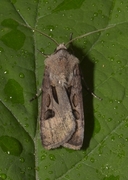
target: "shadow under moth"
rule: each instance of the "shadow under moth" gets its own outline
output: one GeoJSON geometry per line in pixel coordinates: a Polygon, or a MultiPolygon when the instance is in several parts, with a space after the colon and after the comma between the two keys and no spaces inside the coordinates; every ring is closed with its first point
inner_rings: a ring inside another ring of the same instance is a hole
{"type": "MultiPolygon", "coordinates": [[[[45,68],[42,86],[42,93],[43,91],[41,102],[41,113],[40,120],[41,136],[43,147],[46,149],[53,149],[61,146],[76,150],[80,149],[82,147],[84,136],[84,116],[82,96],[82,92],[81,77],[79,67],[79,61],[74,55],[70,54],[64,44],[59,44],[54,53],[49,56],[45,59],[45,68]]],[[[70,40],[67,44],[75,40],[97,32],[105,30],[109,28],[101,29],[91,32],[70,40]]],[[[51,38],[49,39],[53,40],[57,45],[56,41],[51,38]]],[[[43,33],[43,35],[48,36],[43,33]]]]}

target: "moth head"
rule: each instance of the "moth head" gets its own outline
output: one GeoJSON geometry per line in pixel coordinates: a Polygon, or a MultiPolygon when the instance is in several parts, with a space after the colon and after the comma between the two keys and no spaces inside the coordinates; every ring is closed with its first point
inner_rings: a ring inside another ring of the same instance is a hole
{"type": "Polygon", "coordinates": [[[64,43],[61,44],[60,43],[58,47],[57,45],[56,51],[60,50],[61,49],[67,49],[64,43]]]}

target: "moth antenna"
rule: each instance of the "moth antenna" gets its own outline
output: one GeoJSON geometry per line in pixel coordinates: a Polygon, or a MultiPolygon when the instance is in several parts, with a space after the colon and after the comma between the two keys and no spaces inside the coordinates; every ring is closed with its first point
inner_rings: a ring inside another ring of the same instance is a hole
{"type": "Polygon", "coordinates": [[[48,35],[36,29],[32,29],[38,32],[51,40],[58,46],[59,44],[57,41],[48,35]]]}
{"type": "Polygon", "coordinates": [[[38,49],[37,49],[39,53],[40,51],[41,55],[42,53],[44,57],[47,58],[48,56],[48,55],[44,53],[38,49]]]}
{"type": "Polygon", "coordinates": [[[109,29],[115,26],[116,25],[111,25],[111,26],[104,28],[93,31],[87,33],[80,36],[76,37],[72,39],[67,43],[64,45],[66,46],[72,42],[78,39],[80,39],[84,37],[88,36],[95,33],[109,29]]]}
{"type": "Polygon", "coordinates": [[[48,35],[36,29],[31,27],[31,26],[23,24],[24,23],[20,23],[16,20],[14,21],[16,21],[21,25],[22,25],[32,30],[33,31],[35,31],[43,35],[51,40],[58,46],[59,46],[59,43],[54,39],[48,35]]]}

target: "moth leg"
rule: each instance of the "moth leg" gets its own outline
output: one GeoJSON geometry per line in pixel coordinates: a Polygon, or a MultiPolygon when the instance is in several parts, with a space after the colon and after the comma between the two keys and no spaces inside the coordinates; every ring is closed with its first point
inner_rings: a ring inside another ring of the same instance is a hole
{"type": "Polygon", "coordinates": [[[39,97],[42,93],[42,88],[40,88],[39,91],[39,93],[35,93],[37,94],[31,99],[30,98],[30,102],[31,102],[39,97]]]}
{"type": "Polygon", "coordinates": [[[46,58],[48,58],[50,55],[44,53],[38,49],[37,50],[46,58]]]}
{"type": "Polygon", "coordinates": [[[69,38],[70,42],[73,38],[71,37],[73,37],[73,33],[70,33],[70,40],[69,38]]]}
{"type": "Polygon", "coordinates": [[[87,91],[93,96],[99,100],[101,100],[103,99],[99,97],[90,90],[92,89],[90,89],[85,81],[84,77],[83,76],[82,71],[81,74],[81,78],[84,83],[84,85],[87,91]]]}

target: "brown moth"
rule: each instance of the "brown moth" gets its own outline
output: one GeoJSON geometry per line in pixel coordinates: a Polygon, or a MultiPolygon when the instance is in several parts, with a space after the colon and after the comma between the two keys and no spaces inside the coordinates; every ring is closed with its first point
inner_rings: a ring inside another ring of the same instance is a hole
{"type": "MultiPolygon", "coordinates": [[[[49,56],[45,59],[45,68],[43,81],[42,86],[42,91],[43,93],[41,103],[41,113],[40,120],[41,136],[43,147],[47,149],[53,149],[61,146],[76,150],[80,149],[82,147],[84,136],[84,115],[82,97],[82,92],[81,77],[79,67],[79,60],[74,55],[70,54],[64,44],[60,44],[56,49],[54,53],[49,56]]],[[[97,32],[102,31],[112,27],[107,27],[109,28],[100,29],[83,35],[73,39],[66,44],[68,44],[75,40],[97,32]]],[[[51,38],[49,38],[57,44],[58,44],[56,41],[51,38]]],[[[40,33],[42,34],[48,37],[45,33],[40,33]]]]}
{"type": "Polygon", "coordinates": [[[43,82],[42,87],[43,94],[42,97],[40,125],[41,129],[41,134],[42,142],[43,146],[47,149],[52,149],[61,146],[67,147],[73,149],[80,149],[83,143],[84,131],[84,116],[83,109],[82,94],[82,90],[81,79],[79,69],[79,60],[74,56],[68,52],[64,44],[60,44],[57,48],[55,52],[46,59],[45,60],[45,69],[43,82]]]}

